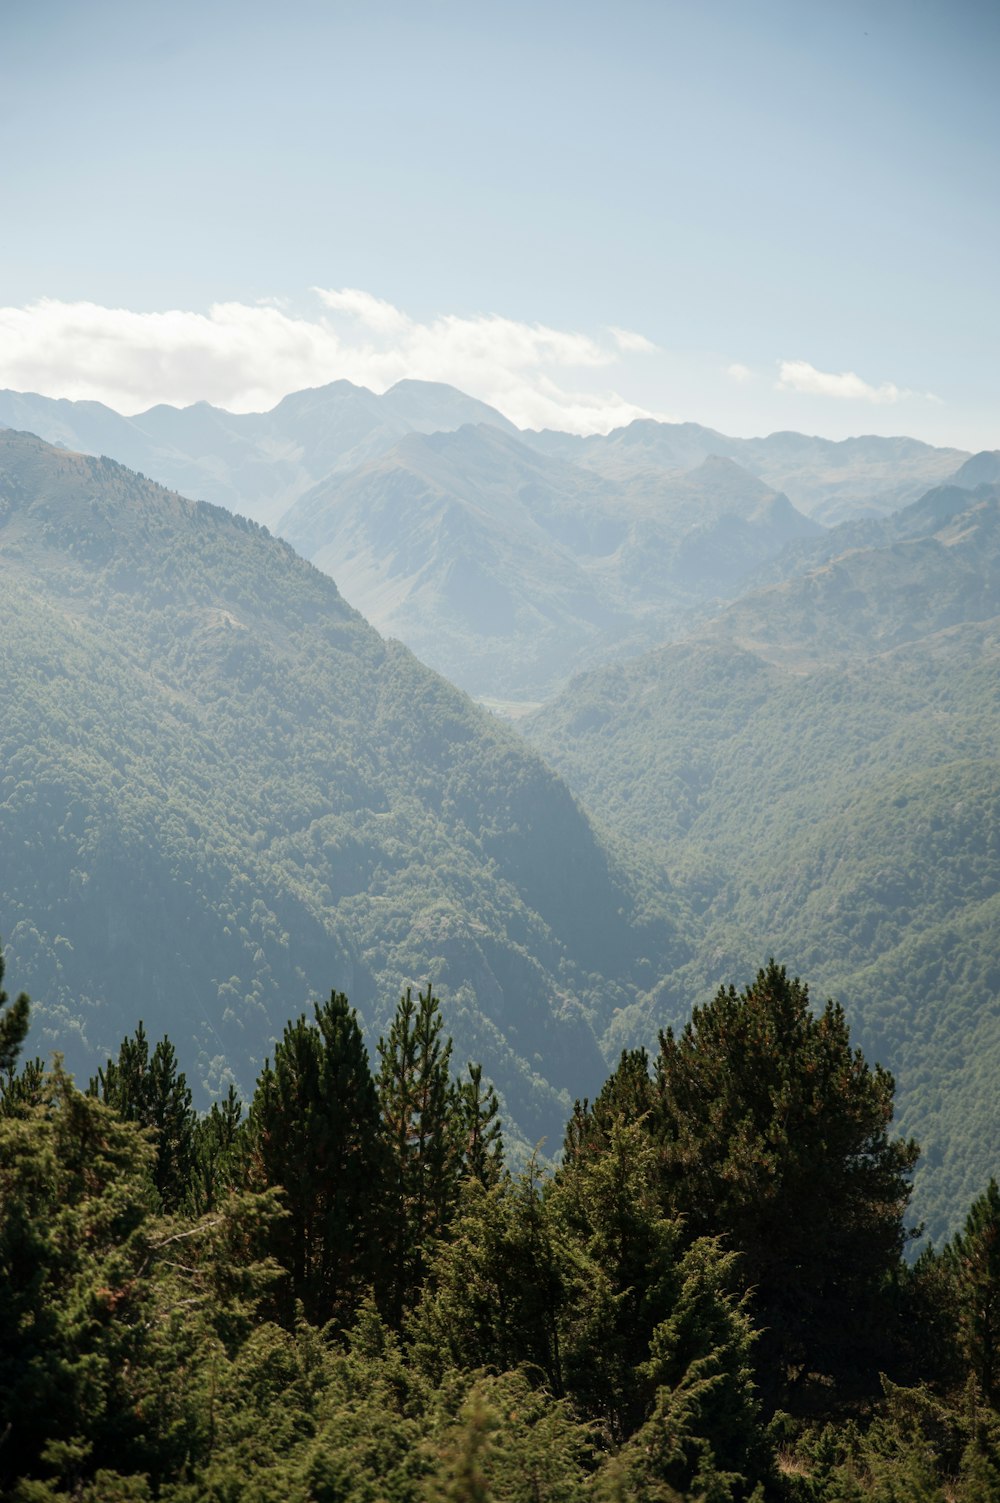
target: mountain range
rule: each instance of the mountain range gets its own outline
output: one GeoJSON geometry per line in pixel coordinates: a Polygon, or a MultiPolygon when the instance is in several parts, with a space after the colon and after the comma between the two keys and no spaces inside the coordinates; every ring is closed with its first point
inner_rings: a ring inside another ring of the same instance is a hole
{"type": "Polygon", "coordinates": [[[396,636],[454,682],[485,701],[519,705],[542,700],[583,668],[678,637],[745,587],[748,576],[791,544],[843,516],[886,514],[956,472],[968,455],[906,439],[861,438],[838,443],[786,433],[755,440],[732,439],[697,425],[637,421],[604,437],[519,432],[495,410],[445,385],[404,380],[380,396],[344,381],[289,396],[267,414],[230,414],[203,403],[182,410],[161,406],[127,419],[98,404],[0,392],[0,422],[82,451],[110,455],[173,488],[226,506],[274,529],[335,579],[347,599],[384,633],[396,636]]]}
{"type": "Polygon", "coordinates": [[[206,1100],[230,1078],[250,1079],[289,1015],[334,985],[350,992],[374,1042],[404,984],[434,980],[461,1055],[482,1058],[521,1141],[557,1140],[570,1094],[591,1090],[622,1046],[649,1041],[722,983],[744,980],[771,953],[847,1006],[856,1038],[898,1076],[900,1123],[924,1142],[915,1207],[939,1236],[987,1180],[999,1124],[992,1083],[1000,1065],[998,699],[1000,454],[965,455],[904,440],[727,439],[695,425],[636,424],[602,438],[523,433],[452,389],[405,382],[380,398],[340,382],[240,419],[203,406],[122,419],[103,407],[5,395],[0,412],[83,448],[132,443],[115,457],[152,471],[157,454],[228,498],[228,507],[188,501],[118,464],[12,432],[0,432],[0,577],[4,587],[0,829],[6,851],[0,917],[12,977],[35,994],[38,1048],[64,1047],[76,1069],[89,1069],[139,1017],[176,1037],[206,1100]],[[539,709],[507,727],[371,626],[352,605],[480,697],[539,709]],[[289,541],[273,537],[246,513],[268,516],[289,541]]]}
{"type": "Polygon", "coordinates": [[[234,414],[203,402],[181,409],[162,404],[134,416],[124,416],[99,402],[52,399],[31,393],[0,392],[0,425],[33,432],[49,442],[85,453],[110,456],[186,495],[211,501],[271,527],[297,498],[328,474],[357,467],[383,452],[408,432],[433,432],[484,421],[513,431],[513,426],[495,410],[447,385],[403,380],[381,397],[346,380],[290,394],[267,413],[234,414]]]}

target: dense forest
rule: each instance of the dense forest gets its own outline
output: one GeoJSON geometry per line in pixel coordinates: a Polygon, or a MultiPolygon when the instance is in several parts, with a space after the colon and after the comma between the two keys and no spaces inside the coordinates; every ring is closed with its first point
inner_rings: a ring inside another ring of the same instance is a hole
{"type": "Polygon", "coordinates": [[[339,993],[287,1026],[246,1105],[231,1091],[200,1116],[169,1038],[152,1045],[141,1024],[82,1091],[61,1066],[19,1058],[28,1027],[29,998],[0,996],[0,1483],[15,1503],[236,1503],[403,1503],[636,1499],[659,1503],[982,1503],[1000,1497],[1000,1191],[991,1179],[950,1241],[911,1258],[907,1206],[918,1145],[893,1134],[893,1078],[854,1048],[840,1007],[812,1008],[807,988],[772,961],[741,991],[726,986],[680,1030],[623,1055],[594,1101],[575,1104],[556,1171],[544,1172],[533,1156],[518,1173],[506,1159],[495,1095],[477,1064],[458,1068],[432,988],[403,996],[372,1062],[348,999],[339,993]]]}

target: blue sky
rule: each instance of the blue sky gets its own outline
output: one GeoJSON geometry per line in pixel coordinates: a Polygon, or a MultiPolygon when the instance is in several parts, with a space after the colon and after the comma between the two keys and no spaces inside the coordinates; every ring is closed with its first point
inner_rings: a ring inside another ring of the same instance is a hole
{"type": "Polygon", "coordinates": [[[379,388],[404,374],[452,380],[534,426],[606,427],[640,412],[696,420],[740,435],[788,427],[816,433],[901,432],[969,448],[1000,447],[1000,89],[1000,4],[714,0],[480,4],[473,0],[163,4],[5,0],[0,9],[0,151],[4,163],[0,244],[0,385],[108,400],[123,409],[206,398],[231,407],[267,406],[287,389],[344,376],[379,388]]]}

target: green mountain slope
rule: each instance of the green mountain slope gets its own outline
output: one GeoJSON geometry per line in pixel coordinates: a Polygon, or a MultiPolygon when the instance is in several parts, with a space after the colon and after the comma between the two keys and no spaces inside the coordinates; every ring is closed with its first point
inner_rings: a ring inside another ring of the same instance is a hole
{"type": "Polygon", "coordinates": [[[646,998],[616,1015],[605,1041],[607,1048],[647,1037],[658,1021],[681,1019],[692,1002],[772,953],[847,1006],[863,1046],[898,1074],[900,1120],[929,1150],[917,1176],[917,1207],[938,1234],[993,1171],[1000,1120],[994,1085],[1000,1065],[1000,984],[996,940],[1000,900],[1000,606],[997,590],[1000,497],[979,489],[965,496],[965,512],[930,496],[897,530],[912,533],[920,515],[931,533],[848,553],[811,574],[744,598],[692,640],[581,678],[523,729],[607,825],[650,847],[695,913],[698,932],[693,954],[646,998]]]}
{"type": "Polygon", "coordinates": [[[332,582],[264,532],[218,508],[187,502],[113,463],[55,450],[33,437],[0,432],[0,587],[3,591],[0,733],[0,931],[21,984],[36,998],[36,1048],[61,1047],[75,1069],[88,1070],[142,1016],[151,1035],[168,1028],[210,1091],[231,1071],[247,1082],[288,1017],[333,986],[346,990],[377,1034],[405,983],[434,978],[460,1053],[480,1058],[505,1093],[508,1115],[529,1138],[560,1131],[568,1089],[601,1079],[604,1067],[596,1039],[612,1009],[635,996],[634,954],[649,957],[645,983],[676,943],[662,900],[643,894],[597,839],[565,788],[516,737],[395,644],[385,642],[343,601],[332,582]]]}

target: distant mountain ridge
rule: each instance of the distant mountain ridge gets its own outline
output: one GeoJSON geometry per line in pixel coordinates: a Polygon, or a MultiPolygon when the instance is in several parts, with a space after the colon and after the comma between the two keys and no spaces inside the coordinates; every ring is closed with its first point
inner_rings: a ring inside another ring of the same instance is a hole
{"type": "Polygon", "coordinates": [[[0,392],[0,421],[30,428],[47,440],[105,453],[170,486],[266,523],[333,578],[346,597],[380,630],[401,639],[429,664],[481,699],[518,706],[544,699],[582,669],[680,637],[774,569],[782,576],[797,568],[822,527],[844,518],[877,520],[899,508],[968,465],[990,462],[903,438],[862,437],[837,443],[787,432],[745,441],[696,425],[639,420],[604,437],[520,432],[496,411],[446,385],[405,380],[381,395],[343,381],[287,396],[269,413],[232,415],[203,403],[184,409],[159,406],[127,419],[102,406],[0,392]]]}
{"type": "Polygon", "coordinates": [[[321,483],[297,502],[279,522],[279,530],[301,553],[337,578],[345,594],[379,629],[404,639],[421,657],[473,693],[543,694],[583,664],[672,635],[696,611],[739,582],[758,561],[772,557],[789,541],[821,530],[787,501],[728,459],[710,458],[690,473],[622,485],[557,457],[543,455],[510,434],[479,424],[437,435],[409,435],[369,464],[321,483]]]}
{"type": "Polygon", "coordinates": [[[934,485],[949,479],[969,456],[962,450],[934,447],[908,437],[866,436],[837,441],[780,431],[763,438],[736,439],[693,423],[662,423],[647,419],[636,421],[605,436],[579,437],[546,431],[523,435],[526,441],[544,452],[557,454],[618,480],[640,475],[644,477],[692,469],[710,458],[729,458],[771,487],[786,493],[799,510],[828,526],[857,516],[884,515],[906,504],[934,485]]]}
{"type": "MultiPolygon", "coordinates": [[[[48,398],[37,394],[0,391],[0,425],[30,431],[50,442],[113,458],[182,490],[240,511],[270,526],[301,494],[328,475],[367,463],[409,432],[451,431],[467,424],[485,423],[515,435],[518,429],[497,410],[445,384],[406,379],[379,395],[345,380],[291,394],[266,413],[234,414],[201,401],[183,409],[160,405],[128,418],[98,402],[48,398]]],[[[786,493],[797,509],[828,525],[859,515],[882,515],[899,508],[932,486],[948,480],[971,455],[958,449],[938,448],[907,437],[866,436],[835,441],[785,431],[753,439],[732,438],[698,424],[639,419],[604,436],[582,437],[550,430],[519,433],[524,444],[618,480],[692,470],[709,458],[730,458],[774,490],[786,493]]]]}
{"type": "Polygon", "coordinates": [[[101,404],[0,391],[0,425],[36,433],[41,438],[82,452],[107,455],[186,495],[208,500],[268,525],[318,480],[340,469],[350,469],[378,455],[409,431],[433,432],[481,421],[515,432],[512,424],[495,410],[445,384],[403,380],[381,395],[342,379],[320,388],[291,393],[266,413],[234,414],[202,402],[180,409],[163,404],[128,418],[101,404]]]}

